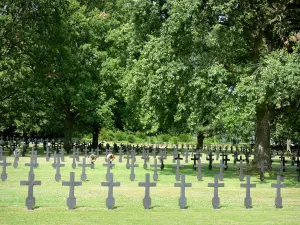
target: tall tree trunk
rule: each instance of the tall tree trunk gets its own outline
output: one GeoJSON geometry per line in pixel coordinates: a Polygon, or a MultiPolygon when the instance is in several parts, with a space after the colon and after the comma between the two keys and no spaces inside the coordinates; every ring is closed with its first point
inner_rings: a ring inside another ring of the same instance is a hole
{"type": "Polygon", "coordinates": [[[71,149],[71,144],[73,129],[73,123],[74,125],[73,117],[71,112],[67,112],[66,115],[64,127],[64,149],[67,151],[68,155],[71,149]]]}
{"type": "Polygon", "coordinates": [[[263,105],[256,108],[256,125],[255,136],[254,157],[254,165],[257,166],[262,160],[266,162],[269,168],[270,164],[270,155],[271,157],[270,148],[270,124],[272,116],[272,112],[271,108],[267,105],[263,105]]]}
{"type": "Polygon", "coordinates": [[[199,149],[203,150],[203,144],[204,136],[203,132],[199,132],[197,136],[197,149],[199,149]]]}
{"type": "Polygon", "coordinates": [[[101,126],[100,128],[99,124],[95,125],[97,126],[93,126],[93,132],[92,136],[93,134],[92,143],[92,148],[95,149],[98,147],[98,143],[99,135],[101,130],[101,126]]]}

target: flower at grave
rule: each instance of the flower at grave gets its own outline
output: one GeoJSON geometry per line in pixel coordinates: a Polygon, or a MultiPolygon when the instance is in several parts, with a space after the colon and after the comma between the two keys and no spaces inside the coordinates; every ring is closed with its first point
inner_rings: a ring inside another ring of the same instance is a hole
{"type": "Polygon", "coordinates": [[[115,158],[114,154],[110,153],[111,154],[108,154],[106,158],[107,158],[107,160],[113,161],[115,158]]]}
{"type": "Polygon", "coordinates": [[[91,163],[94,164],[95,160],[96,162],[97,156],[93,154],[89,155],[88,158],[89,158],[91,163]]]}

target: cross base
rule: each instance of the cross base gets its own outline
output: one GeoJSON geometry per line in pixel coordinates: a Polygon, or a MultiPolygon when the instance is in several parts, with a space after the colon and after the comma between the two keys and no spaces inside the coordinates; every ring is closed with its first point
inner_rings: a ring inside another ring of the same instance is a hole
{"type": "Polygon", "coordinates": [[[76,167],[76,163],[74,163],[76,162],[72,163],[72,168],[75,169],[76,167]]]}
{"type": "Polygon", "coordinates": [[[58,183],[61,179],[61,174],[60,173],[56,173],[55,175],[55,179],[58,183]]]}
{"type": "Polygon", "coordinates": [[[179,203],[180,209],[185,209],[187,204],[187,198],[185,197],[180,197],[179,199],[179,203]]]}
{"type": "Polygon", "coordinates": [[[82,174],[81,175],[81,179],[82,181],[86,181],[87,177],[88,176],[84,173],[82,174]]]}
{"type": "Polygon", "coordinates": [[[143,166],[144,169],[147,169],[147,163],[144,163],[143,166]]]}
{"type": "Polygon", "coordinates": [[[277,197],[276,196],[275,201],[276,208],[282,208],[283,207],[282,204],[282,198],[281,197],[277,197]]]}
{"type": "Polygon", "coordinates": [[[158,174],[153,174],[153,180],[156,181],[158,180],[158,174]]]}
{"type": "Polygon", "coordinates": [[[126,167],[128,170],[130,167],[130,166],[127,162],[126,167]]]}
{"type": "Polygon", "coordinates": [[[209,170],[212,170],[212,164],[209,164],[208,167],[209,170]]]}
{"type": "Polygon", "coordinates": [[[115,204],[115,198],[111,197],[113,198],[108,198],[110,197],[106,198],[106,205],[109,210],[113,209],[113,208],[115,204]]]}
{"type": "Polygon", "coordinates": [[[151,205],[151,198],[150,197],[146,198],[146,196],[143,200],[143,205],[145,209],[150,209],[151,205]]]}
{"type": "Polygon", "coordinates": [[[1,180],[4,181],[7,179],[7,173],[2,172],[1,175],[1,180]]]}
{"type": "Polygon", "coordinates": [[[26,200],[26,205],[28,210],[33,210],[35,205],[35,198],[33,197],[27,197],[26,200]]]}
{"type": "Polygon", "coordinates": [[[16,168],[18,167],[18,162],[17,161],[13,163],[13,167],[16,168]]]}
{"type": "Polygon", "coordinates": [[[135,180],[135,174],[130,174],[130,180],[133,181],[135,180]]]}
{"type": "Polygon", "coordinates": [[[222,181],[224,180],[224,176],[223,173],[221,174],[219,174],[219,180],[222,181]]]}
{"type": "Polygon", "coordinates": [[[244,204],[247,209],[253,208],[252,207],[252,198],[251,197],[247,198],[247,196],[244,200],[244,204]]]}
{"type": "Polygon", "coordinates": [[[180,173],[176,173],[176,177],[175,175],[176,181],[180,181],[180,176],[181,178],[180,173]]]}
{"type": "Polygon", "coordinates": [[[264,181],[264,177],[265,178],[263,173],[261,171],[260,176],[260,180],[263,181],[264,181]]]}
{"type": "Polygon", "coordinates": [[[212,204],[214,209],[218,209],[220,204],[220,198],[218,197],[213,197],[212,200],[212,204]]]}
{"type": "Polygon", "coordinates": [[[68,197],[67,200],[67,205],[69,210],[73,210],[76,205],[76,198],[74,197],[68,197]]]}

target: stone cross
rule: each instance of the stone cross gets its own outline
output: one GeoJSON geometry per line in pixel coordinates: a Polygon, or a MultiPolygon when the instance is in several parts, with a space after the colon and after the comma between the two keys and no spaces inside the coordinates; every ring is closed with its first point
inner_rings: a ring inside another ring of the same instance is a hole
{"type": "Polygon", "coordinates": [[[186,149],[184,156],[185,154],[185,163],[188,163],[188,158],[190,155],[186,149]]]}
{"type": "Polygon", "coordinates": [[[72,168],[75,169],[76,167],[76,159],[77,157],[75,151],[72,152],[74,153],[70,156],[68,157],[72,158],[72,168]]]}
{"type": "Polygon", "coordinates": [[[82,167],[82,169],[81,180],[84,181],[86,181],[87,177],[87,174],[85,173],[86,169],[86,167],[91,167],[91,164],[86,164],[86,159],[84,156],[83,161],[83,162],[84,163],[80,164],[77,165],[82,167]]]}
{"type": "Polygon", "coordinates": [[[184,159],[182,158],[180,158],[180,154],[178,152],[178,156],[174,159],[177,160],[177,164],[171,166],[176,167],[176,173],[175,178],[178,182],[180,179],[180,167],[183,167],[183,165],[180,165],[180,160],[184,159]]]}
{"type": "Polygon", "coordinates": [[[36,185],[41,185],[41,181],[27,180],[29,181],[20,181],[20,185],[28,185],[28,195],[26,199],[26,205],[28,210],[33,210],[35,205],[35,197],[33,195],[33,186],[36,185]]]}
{"type": "Polygon", "coordinates": [[[64,148],[62,148],[60,149],[60,153],[61,161],[64,162],[65,162],[64,156],[64,152],[65,152],[64,148]]]}
{"type": "Polygon", "coordinates": [[[40,165],[37,163],[37,151],[33,150],[32,149],[31,156],[33,157],[33,161],[35,164],[34,163],[34,168],[36,168],[40,165]]]}
{"type": "Polygon", "coordinates": [[[1,180],[4,181],[7,179],[6,167],[11,165],[11,163],[7,163],[6,161],[6,157],[4,157],[2,158],[3,162],[0,163],[0,166],[2,166],[1,180]]]}
{"type": "Polygon", "coordinates": [[[55,168],[57,167],[57,160],[56,151],[54,151],[54,155],[53,156],[54,162],[52,163],[52,167],[55,168]]]}
{"type": "Polygon", "coordinates": [[[216,166],[220,168],[219,179],[221,181],[223,181],[224,177],[224,170],[227,166],[223,163],[223,160],[220,160],[220,164],[216,166]]]}
{"type": "Polygon", "coordinates": [[[2,159],[3,153],[3,146],[0,146],[0,161],[2,159]]]}
{"type": "Polygon", "coordinates": [[[99,157],[99,152],[101,152],[101,151],[98,146],[96,150],[95,149],[96,153],[96,156],[99,157]]]}
{"type": "Polygon", "coordinates": [[[113,174],[111,174],[110,173],[108,182],[101,182],[101,186],[108,186],[109,190],[108,188],[108,197],[106,199],[106,205],[108,209],[113,209],[113,208],[115,204],[115,198],[113,196],[113,187],[116,186],[120,186],[120,182],[113,182],[113,174]]]}
{"type": "Polygon", "coordinates": [[[179,201],[179,205],[181,209],[185,209],[187,204],[187,198],[185,196],[185,187],[192,187],[192,184],[190,183],[185,183],[185,176],[183,173],[181,176],[181,183],[176,183],[175,182],[174,187],[180,187],[181,189],[179,201]]]}
{"type": "Polygon", "coordinates": [[[260,178],[261,181],[264,181],[264,177],[265,179],[264,174],[264,173],[267,168],[267,166],[266,166],[264,161],[263,160],[259,163],[261,164],[257,167],[261,169],[260,178]]]}
{"type": "Polygon", "coordinates": [[[84,151],[85,155],[84,153],[84,156],[87,157],[88,153],[89,150],[88,150],[87,146],[86,146],[83,151],[84,151]]]}
{"type": "Polygon", "coordinates": [[[216,160],[219,160],[220,152],[221,151],[217,150],[215,152],[216,160]]]}
{"type": "Polygon", "coordinates": [[[238,157],[239,155],[238,150],[236,150],[233,155],[232,155],[234,159],[233,163],[236,164],[237,160],[238,162],[238,157]]]}
{"type": "Polygon", "coordinates": [[[202,175],[202,169],[203,165],[201,163],[201,159],[199,156],[197,162],[198,162],[197,165],[194,166],[198,168],[197,178],[199,182],[200,181],[201,181],[203,176],[202,175]]]}
{"type": "Polygon", "coordinates": [[[13,167],[16,168],[18,167],[19,156],[18,151],[18,146],[14,152],[14,158],[13,167]]]}
{"type": "MultiPolygon", "coordinates": [[[[150,209],[151,205],[150,191],[150,187],[152,187],[156,186],[156,182],[150,183],[150,175],[148,172],[146,175],[146,181],[144,182],[139,182],[138,185],[139,186],[145,187],[145,196],[143,200],[143,205],[145,209],[150,209]]],[[[156,162],[156,157],[155,160],[156,162]]]]}
{"type": "Polygon", "coordinates": [[[173,163],[175,163],[175,162],[176,158],[175,160],[176,156],[177,154],[178,156],[178,147],[177,145],[175,149],[174,147],[173,156],[173,163]]]}
{"type": "Polygon", "coordinates": [[[154,158],[154,164],[153,164],[149,166],[154,168],[153,180],[156,181],[158,180],[158,176],[157,169],[160,165],[157,164],[157,160],[158,159],[154,158]]]}
{"type": "Polygon", "coordinates": [[[195,171],[197,167],[196,166],[196,161],[197,161],[199,157],[195,154],[194,154],[193,158],[190,159],[194,161],[193,164],[193,168],[195,171]]]}
{"type": "Polygon", "coordinates": [[[281,180],[280,176],[277,176],[277,183],[275,184],[271,184],[272,189],[273,188],[277,188],[276,196],[275,201],[276,208],[282,208],[282,201],[281,192],[281,188],[286,188],[286,184],[281,184],[281,180]]]}
{"type": "Polygon", "coordinates": [[[209,153],[206,158],[206,160],[210,161],[209,162],[208,169],[211,170],[212,170],[212,162],[214,161],[213,156],[214,156],[212,152],[209,152],[209,153]]]}
{"type": "Polygon", "coordinates": [[[123,151],[121,146],[118,152],[119,152],[119,162],[122,163],[123,151]]]}
{"type": "Polygon", "coordinates": [[[255,188],[256,186],[256,184],[251,184],[250,181],[250,177],[248,174],[246,177],[246,184],[240,184],[240,187],[245,187],[246,189],[246,196],[244,200],[244,204],[247,209],[252,208],[252,199],[250,195],[250,188],[255,188]]]}
{"type": "Polygon", "coordinates": [[[95,155],[96,151],[95,153],[94,149],[91,148],[91,151],[89,152],[90,156],[91,154],[95,155]]]}
{"type": "Polygon", "coordinates": [[[140,166],[138,164],[134,164],[134,163],[133,159],[131,164],[129,164],[129,168],[131,168],[130,180],[133,181],[134,181],[135,177],[134,170],[134,168],[140,166]]]}
{"type": "Polygon", "coordinates": [[[32,154],[30,158],[30,163],[25,163],[25,166],[30,166],[30,170],[28,176],[28,180],[34,180],[35,177],[34,172],[34,168],[36,168],[35,164],[37,163],[34,161],[34,157],[32,154]]]}
{"type": "Polygon", "coordinates": [[[106,166],[107,168],[106,179],[108,182],[109,178],[109,177],[112,173],[110,171],[112,168],[113,167],[116,165],[111,163],[113,162],[109,161],[108,162],[103,164],[103,166],[106,166]]]}
{"type": "Polygon", "coordinates": [[[56,169],[55,180],[58,182],[61,180],[60,167],[64,167],[65,165],[66,164],[61,164],[60,161],[60,157],[58,154],[56,161],[56,169]]]}
{"type": "Polygon", "coordinates": [[[235,166],[239,169],[239,178],[241,182],[244,178],[244,172],[245,166],[244,168],[243,162],[241,159],[240,162],[238,165],[235,166]]]}
{"type": "Polygon", "coordinates": [[[160,167],[162,171],[164,168],[164,161],[166,158],[166,148],[165,150],[161,150],[159,151],[159,155],[158,159],[159,159],[161,163],[160,167]]]}
{"type": "Polygon", "coordinates": [[[218,196],[218,188],[220,187],[224,187],[224,183],[218,183],[218,175],[215,175],[214,179],[214,183],[208,183],[208,187],[214,187],[214,197],[212,199],[212,204],[214,209],[218,209],[220,204],[220,198],[218,196]]]}
{"type": "Polygon", "coordinates": [[[76,161],[79,162],[80,162],[80,156],[79,158],[80,152],[80,148],[76,148],[76,152],[75,150],[76,154],[75,152],[76,157],[76,161]]]}
{"type": "Polygon", "coordinates": [[[225,157],[224,162],[226,166],[225,168],[226,172],[228,168],[228,163],[227,162],[231,160],[229,158],[228,160],[228,155],[229,154],[225,153],[225,157]]]}
{"type": "Polygon", "coordinates": [[[46,153],[46,161],[48,162],[50,159],[51,154],[49,146],[47,146],[46,149],[47,150],[43,152],[46,153]]]}
{"type": "Polygon", "coordinates": [[[130,157],[129,150],[127,150],[127,156],[124,157],[127,159],[126,162],[126,168],[129,169],[130,167],[130,162],[129,164],[130,157]]]}
{"type": "Polygon", "coordinates": [[[143,154],[144,155],[140,158],[145,160],[144,161],[143,168],[146,169],[147,169],[147,162],[148,162],[150,157],[148,156],[150,155],[143,154]]]}
{"type": "Polygon", "coordinates": [[[70,181],[64,181],[62,182],[62,186],[69,186],[69,197],[67,199],[67,205],[69,210],[73,210],[76,205],[76,197],[74,195],[74,187],[77,186],[82,186],[82,182],[75,182],[75,172],[70,172],[70,181]]]}

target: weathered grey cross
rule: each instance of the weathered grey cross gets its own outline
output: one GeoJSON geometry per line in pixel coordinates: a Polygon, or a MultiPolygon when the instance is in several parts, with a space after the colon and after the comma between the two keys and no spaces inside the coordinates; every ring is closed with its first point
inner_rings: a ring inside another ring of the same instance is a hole
{"type": "Polygon", "coordinates": [[[67,199],[67,203],[68,209],[74,209],[74,208],[76,205],[76,197],[74,195],[74,187],[77,186],[82,186],[82,182],[75,182],[75,172],[70,172],[70,181],[64,181],[62,182],[62,186],[67,186],[71,187],[69,189],[69,197],[67,199]]]}
{"type": "Polygon", "coordinates": [[[246,184],[240,184],[240,187],[245,187],[246,189],[246,196],[244,200],[244,204],[247,209],[251,208],[252,206],[252,199],[250,195],[250,190],[251,188],[255,188],[256,186],[256,184],[251,184],[250,181],[250,177],[248,174],[246,177],[246,184]]]}
{"type": "Polygon", "coordinates": [[[78,164],[78,166],[82,167],[82,171],[81,178],[82,181],[86,181],[87,177],[86,172],[85,174],[86,168],[87,167],[91,167],[91,164],[87,164],[86,162],[86,158],[84,156],[83,161],[83,163],[82,164],[78,164]]]}
{"type": "Polygon", "coordinates": [[[185,209],[187,202],[187,200],[185,196],[185,188],[188,187],[192,187],[192,184],[190,183],[185,183],[185,176],[183,173],[181,176],[181,183],[176,183],[175,182],[174,187],[181,187],[181,189],[179,201],[179,205],[181,209],[185,209]]]}
{"type": "Polygon", "coordinates": [[[36,185],[41,185],[41,181],[27,180],[29,181],[20,181],[20,185],[28,185],[28,195],[26,199],[26,205],[28,210],[33,210],[35,205],[35,199],[33,195],[33,186],[36,185]]]}
{"type": "Polygon", "coordinates": [[[157,165],[157,160],[158,159],[154,158],[154,164],[152,164],[149,166],[154,168],[153,180],[156,181],[157,181],[158,177],[157,168],[161,166],[158,164],[157,165]]]}
{"type": "Polygon", "coordinates": [[[57,155],[56,160],[56,170],[55,179],[57,182],[60,181],[61,177],[60,170],[60,168],[65,166],[65,164],[61,164],[60,161],[60,157],[61,156],[57,155]]]}
{"type": "Polygon", "coordinates": [[[116,186],[120,186],[120,182],[113,182],[113,175],[112,172],[109,176],[109,178],[108,182],[101,182],[101,186],[108,186],[109,190],[108,188],[108,197],[106,199],[106,205],[108,208],[109,209],[113,209],[113,208],[115,204],[115,200],[113,196],[113,187],[116,186]]]}
{"type": "Polygon", "coordinates": [[[110,172],[111,168],[115,166],[115,164],[114,164],[110,161],[108,162],[103,164],[103,166],[106,166],[107,168],[106,179],[108,182],[110,174],[113,174],[110,172]]]}
{"type": "Polygon", "coordinates": [[[214,183],[208,183],[208,187],[214,187],[214,197],[212,199],[212,204],[214,209],[220,208],[219,207],[220,203],[220,199],[218,195],[218,188],[220,187],[224,187],[224,183],[218,183],[218,175],[215,175],[214,179],[214,183]]]}
{"type": "Polygon", "coordinates": [[[277,183],[275,184],[271,184],[272,189],[273,188],[277,188],[276,196],[275,201],[276,208],[282,208],[282,201],[281,192],[281,188],[286,188],[286,184],[281,184],[281,180],[280,176],[277,176],[277,183]]]}
{"type": "Polygon", "coordinates": [[[151,183],[150,180],[150,174],[148,173],[144,176],[146,176],[146,181],[144,182],[139,182],[138,185],[139,186],[145,187],[145,196],[143,200],[143,205],[145,209],[150,209],[151,205],[150,191],[150,187],[155,187],[156,185],[156,183],[154,182],[151,183]]]}
{"type": "Polygon", "coordinates": [[[2,158],[3,162],[0,163],[0,166],[2,166],[1,180],[4,181],[7,179],[6,167],[11,165],[11,163],[7,163],[6,161],[6,157],[4,157],[2,158]]]}

